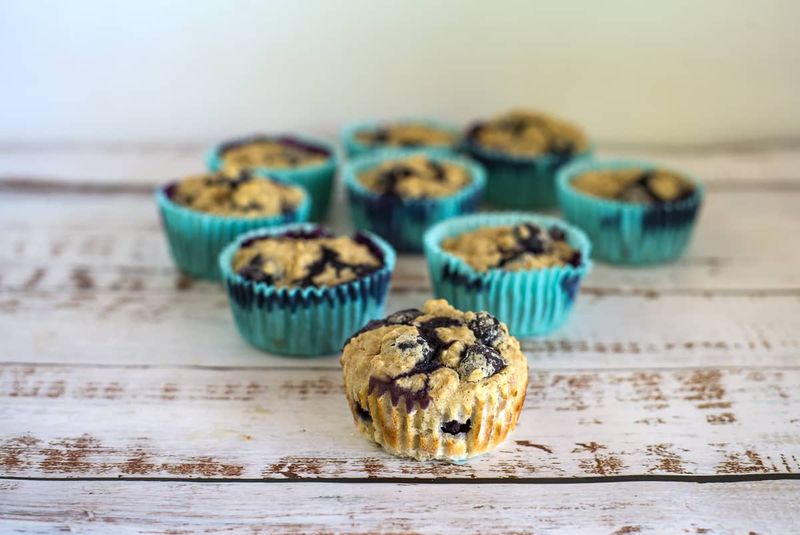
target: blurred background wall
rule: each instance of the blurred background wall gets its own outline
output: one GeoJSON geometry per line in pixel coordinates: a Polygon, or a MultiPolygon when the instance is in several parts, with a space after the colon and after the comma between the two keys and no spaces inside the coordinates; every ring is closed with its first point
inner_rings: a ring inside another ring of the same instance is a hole
{"type": "Polygon", "coordinates": [[[347,119],[417,115],[439,116],[459,123],[514,106],[531,106],[551,110],[580,122],[600,141],[669,144],[689,144],[800,138],[800,4],[797,0],[545,1],[373,1],[349,0],[253,1],[178,0],[114,2],[97,0],[59,1],[5,1],[0,6],[0,141],[203,141],[248,131],[296,129],[332,136],[347,119]]]}

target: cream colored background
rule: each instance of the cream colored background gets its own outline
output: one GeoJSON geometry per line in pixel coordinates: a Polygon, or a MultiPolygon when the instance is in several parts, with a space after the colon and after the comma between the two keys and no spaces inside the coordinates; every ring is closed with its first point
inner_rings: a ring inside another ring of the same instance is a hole
{"type": "Polygon", "coordinates": [[[598,140],[684,144],[800,137],[800,2],[788,0],[752,1],[727,0],[490,2],[486,1],[281,1],[109,1],[4,2],[0,7],[0,141],[126,140],[131,141],[201,141],[257,129],[300,129],[331,136],[348,119],[416,114],[437,116],[459,122],[519,104],[556,111],[583,123],[598,140]]]}

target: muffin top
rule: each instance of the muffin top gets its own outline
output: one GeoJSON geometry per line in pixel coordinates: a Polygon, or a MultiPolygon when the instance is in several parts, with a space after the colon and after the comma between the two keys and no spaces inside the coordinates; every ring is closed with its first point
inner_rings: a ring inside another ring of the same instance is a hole
{"type": "Polygon", "coordinates": [[[217,173],[193,176],[182,179],[168,189],[168,196],[176,203],[197,211],[223,216],[252,218],[273,216],[291,213],[303,202],[306,194],[301,188],[268,178],[254,176],[246,171],[235,175],[217,173]]]}
{"type": "Polygon", "coordinates": [[[570,184],[575,190],[596,197],[631,203],[644,204],[658,204],[679,201],[691,197],[695,191],[695,187],[690,181],[671,171],[656,169],[633,168],[588,171],[573,178],[570,184]]]}
{"type": "MultiPolygon", "coordinates": [[[[383,395],[388,392],[395,406],[403,399],[409,412],[417,402],[423,410],[432,403],[439,411],[473,398],[480,389],[504,390],[508,387],[523,388],[527,381],[527,362],[516,339],[509,334],[505,325],[486,312],[462,312],[452,307],[444,300],[430,300],[425,303],[423,310],[411,309],[396,312],[381,320],[373,320],[346,342],[341,359],[346,377],[345,383],[355,392],[383,395]]],[[[465,429],[442,430],[455,434],[465,429]]]]}
{"type": "Polygon", "coordinates": [[[331,157],[328,150],[310,144],[289,136],[267,136],[259,135],[240,139],[224,144],[220,148],[220,155],[223,171],[234,172],[248,168],[290,169],[318,165],[326,161],[331,157]]]}
{"type": "Polygon", "coordinates": [[[358,233],[355,237],[335,236],[320,228],[312,231],[291,231],[281,235],[259,237],[246,241],[236,252],[232,262],[233,270],[243,278],[256,282],[262,282],[279,287],[333,286],[358,279],[383,268],[383,255],[370,239],[358,233]]]}
{"type": "Polygon", "coordinates": [[[361,130],[355,134],[356,139],[362,144],[370,146],[403,147],[415,147],[438,146],[445,147],[455,145],[456,139],[452,133],[440,128],[419,122],[399,122],[387,124],[377,128],[361,130]]]}
{"type": "Polygon", "coordinates": [[[518,225],[485,227],[470,231],[445,239],[442,243],[442,249],[460,258],[477,271],[484,272],[494,268],[510,271],[532,270],[556,266],[571,265],[578,268],[582,262],[581,252],[570,246],[566,240],[566,232],[557,226],[546,229],[531,223],[523,223],[518,225]]]}
{"type": "Polygon", "coordinates": [[[369,190],[382,195],[405,198],[439,197],[451,195],[468,185],[471,181],[468,170],[461,165],[445,161],[436,161],[424,155],[419,154],[384,162],[373,168],[365,171],[358,175],[359,182],[369,190]]]}
{"type": "Polygon", "coordinates": [[[467,135],[468,139],[479,146],[515,156],[534,157],[549,154],[561,156],[568,156],[586,151],[589,142],[583,130],[571,123],[543,113],[524,110],[515,110],[475,125],[469,131],[467,135]]]}

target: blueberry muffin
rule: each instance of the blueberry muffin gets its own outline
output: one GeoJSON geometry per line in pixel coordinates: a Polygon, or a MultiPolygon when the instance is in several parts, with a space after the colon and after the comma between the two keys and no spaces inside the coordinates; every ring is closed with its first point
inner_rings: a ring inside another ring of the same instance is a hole
{"type": "Polygon", "coordinates": [[[390,124],[374,129],[366,129],[356,133],[356,139],[363,144],[373,147],[379,146],[396,148],[400,147],[413,148],[424,146],[452,146],[456,138],[451,132],[422,123],[407,122],[390,124]]]}
{"type": "Polygon", "coordinates": [[[455,215],[474,212],[481,198],[485,182],[483,169],[473,162],[451,155],[442,155],[423,152],[385,152],[359,158],[349,163],[345,169],[345,183],[347,188],[354,225],[358,228],[374,231],[386,239],[401,251],[418,252],[422,251],[422,235],[431,225],[455,215]]]}
{"type": "Polygon", "coordinates": [[[486,272],[491,269],[501,269],[507,271],[532,270],[569,265],[579,268],[582,262],[582,253],[566,241],[566,233],[559,225],[546,228],[527,221],[518,224],[487,227],[465,232],[454,237],[445,239],[442,243],[443,250],[460,258],[477,271],[486,272]]]}
{"type": "Polygon", "coordinates": [[[284,169],[313,166],[323,164],[331,155],[323,148],[304,143],[292,137],[280,137],[254,136],[223,144],[220,148],[220,157],[222,164],[222,170],[228,172],[237,172],[243,169],[261,168],[272,169],[284,169]]]}
{"type": "Polygon", "coordinates": [[[218,280],[220,275],[218,267],[218,256],[222,249],[239,234],[260,227],[274,226],[296,221],[304,221],[308,218],[310,207],[309,196],[302,187],[273,178],[245,171],[235,175],[213,173],[188,177],[158,189],[156,196],[172,257],[181,271],[199,277],[218,280]]]}
{"type": "Polygon", "coordinates": [[[428,119],[409,118],[385,122],[362,122],[349,124],[343,128],[340,136],[342,144],[350,157],[360,156],[382,150],[413,149],[429,152],[454,152],[459,145],[460,135],[457,130],[449,125],[428,119]]]}
{"type": "Polygon", "coordinates": [[[531,209],[554,206],[556,202],[555,185],[555,171],[564,164],[577,158],[584,158],[590,155],[591,149],[587,136],[579,127],[569,122],[543,113],[524,110],[515,110],[485,121],[476,122],[466,131],[464,145],[468,154],[486,167],[488,176],[487,201],[499,207],[531,209]]]}
{"type": "Polygon", "coordinates": [[[304,235],[286,234],[252,239],[244,244],[236,251],[232,265],[234,272],[248,281],[263,282],[278,288],[302,288],[312,286],[334,286],[366,276],[382,268],[383,264],[379,257],[379,251],[362,237],[332,236],[324,234],[320,231],[319,235],[304,235]]]}
{"type": "Polygon", "coordinates": [[[359,232],[352,236],[336,235],[319,225],[302,224],[258,230],[241,236],[222,251],[219,260],[236,326],[244,339],[258,348],[278,354],[310,356],[337,352],[347,337],[370,320],[381,316],[395,262],[395,254],[391,247],[378,237],[368,233],[359,232]]]}
{"type": "Polygon", "coordinates": [[[557,219],[525,213],[476,213],[435,224],[425,235],[425,251],[435,296],[445,299],[460,309],[486,310],[507,324],[512,335],[519,337],[535,336],[549,333],[565,323],[574,305],[581,282],[591,268],[589,241],[580,230],[557,219]]]}
{"type": "Polygon", "coordinates": [[[233,175],[218,173],[199,175],[185,178],[174,184],[170,190],[170,197],[176,203],[195,211],[222,216],[251,218],[258,217],[269,217],[293,214],[306,199],[306,194],[301,187],[265,177],[253,175],[250,171],[245,170],[233,175]]]}
{"type": "Polygon", "coordinates": [[[685,174],[651,163],[626,160],[573,163],[559,171],[558,182],[559,201],[566,218],[586,231],[593,243],[595,254],[600,259],[619,264],[640,265],[668,262],[679,258],[689,243],[702,202],[703,190],[699,183],[685,174]]]}
{"type": "Polygon", "coordinates": [[[574,177],[570,184],[572,188],[579,192],[599,198],[631,203],[646,204],[655,204],[675,202],[687,199],[693,196],[695,192],[695,188],[693,184],[678,174],[671,171],[660,169],[645,169],[633,167],[621,169],[601,169],[587,171],[574,177]]]}
{"type": "Polygon", "coordinates": [[[228,141],[214,147],[208,155],[208,165],[210,170],[235,174],[244,169],[256,169],[302,186],[309,192],[312,201],[311,218],[319,221],[327,211],[337,162],[335,151],[332,145],[325,141],[297,135],[274,135],[258,134],[228,141]]]}
{"type": "Polygon", "coordinates": [[[383,161],[375,167],[364,171],[357,176],[360,183],[367,189],[379,195],[408,199],[413,199],[451,196],[467,186],[471,180],[469,170],[465,167],[454,162],[445,160],[439,161],[424,154],[415,154],[404,158],[383,161]]]}
{"type": "Polygon", "coordinates": [[[433,459],[460,461],[489,451],[497,447],[515,427],[524,402],[528,378],[527,362],[516,339],[509,335],[506,326],[486,312],[461,312],[442,300],[432,300],[425,303],[423,310],[411,309],[394,313],[384,319],[371,322],[346,341],[341,358],[346,395],[357,430],[390,453],[422,460],[433,459]]]}

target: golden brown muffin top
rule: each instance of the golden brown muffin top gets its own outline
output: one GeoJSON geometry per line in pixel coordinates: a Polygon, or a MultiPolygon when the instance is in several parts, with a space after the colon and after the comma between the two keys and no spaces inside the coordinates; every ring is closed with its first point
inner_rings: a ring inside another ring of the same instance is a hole
{"type": "Polygon", "coordinates": [[[215,215],[250,218],[274,216],[294,212],[303,201],[306,194],[301,188],[267,178],[253,176],[246,172],[235,175],[219,173],[191,176],[178,181],[170,190],[169,197],[176,203],[197,211],[215,215]]]}
{"type": "Polygon", "coordinates": [[[581,153],[588,148],[588,139],[581,128],[569,122],[543,113],[524,110],[515,110],[475,125],[468,134],[469,139],[481,147],[516,156],[533,157],[549,154],[568,156],[581,153]]]}
{"type": "Polygon", "coordinates": [[[385,161],[373,168],[365,171],[358,175],[359,182],[371,191],[386,196],[406,198],[441,197],[454,194],[468,185],[471,181],[468,170],[462,166],[451,162],[434,160],[424,155],[417,154],[402,158],[385,161]]]}
{"type": "Polygon", "coordinates": [[[299,232],[285,235],[260,237],[244,243],[237,251],[232,262],[232,267],[235,272],[246,279],[256,282],[262,282],[279,287],[333,286],[358,279],[378,270],[383,266],[383,262],[366,241],[346,236],[323,236],[299,232]]]}
{"type": "Polygon", "coordinates": [[[360,143],[371,146],[402,147],[415,147],[440,146],[445,147],[455,145],[456,139],[453,134],[440,128],[417,122],[398,122],[384,125],[374,129],[367,129],[357,132],[355,136],[360,143]]]}
{"type": "Polygon", "coordinates": [[[567,243],[565,231],[555,226],[547,229],[528,223],[511,226],[503,226],[485,227],[463,233],[444,240],[441,245],[442,249],[460,258],[477,271],[484,272],[494,268],[512,271],[534,270],[555,266],[572,265],[576,267],[582,263],[581,253],[567,243]]]}
{"type": "Polygon", "coordinates": [[[231,173],[250,168],[287,169],[313,166],[323,163],[329,159],[331,155],[324,149],[303,142],[294,138],[286,137],[255,136],[231,142],[222,146],[220,152],[223,170],[231,173]]]}
{"type": "Polygon", "coordinates": [[[412,309],[396,312],[381,320],[372,321],[346,343],[340,360],[344,367],[345,383],[352,392],[391,395],[393,404],[404,402],[409,412],[416,403],[425,410],[432,402],[438,410],[467,405],[481,390],[507,391],[527,383],[527,362],[516,339],[508,334],[507,327],[487,312],[462,312],[452,307],[444,300],[428,300],[422,310],[412,309]]]}
{"type": "Polygon", "coordinates": [[[645,204],[655,204],[679,201],[691,197],[695,191],[695,187],[691,182],[674,172],[657,169],[634,168],[624,169],[602,170],[587,171],[573,178],[570,184],[575,190],[596,197],[632,203],[645,204]]]}

